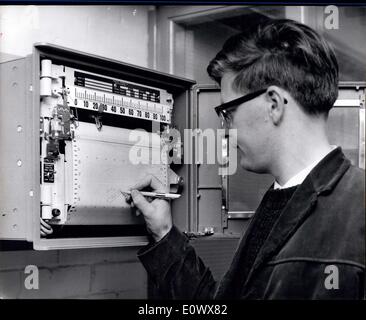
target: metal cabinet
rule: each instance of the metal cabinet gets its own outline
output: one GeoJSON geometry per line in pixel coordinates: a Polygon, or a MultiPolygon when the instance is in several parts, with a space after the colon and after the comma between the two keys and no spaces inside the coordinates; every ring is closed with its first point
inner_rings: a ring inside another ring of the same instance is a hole
{"type": "MultiPolygon", "coordinates": [[[[182,130],[190,126],[190,91],[193,81],[113,60],[47,44],[36,44],[30,56],[0,64],[0,175],[0,240],[26,240],[32,242],[35,249],[50,249],[141,245],[147,243],[146,232],[142,219],[134,217],[129,208],[120,208],[119,194],[108,196],[108,184],[112,188],[117,180],[124,181],[128,176],[130,180],[138,179],[139,167],[126,166],[131,148],[126,145],[130,131],[126,129],[140,128],[151,129],[144,136],[152,138],[171,128],[182,130]],[[55,232],[46,238],[40,236],[40,216],[48,220],[55,232]]],[[[183,230],[188,230],[189,186],[191,166],[175,165],[175,172],[187,183],[182,195],[173,205],[176,224],[183,230]]],[[[160,168],[163,179],[167,179],[167,168],[164,163],[160,168]]]]}

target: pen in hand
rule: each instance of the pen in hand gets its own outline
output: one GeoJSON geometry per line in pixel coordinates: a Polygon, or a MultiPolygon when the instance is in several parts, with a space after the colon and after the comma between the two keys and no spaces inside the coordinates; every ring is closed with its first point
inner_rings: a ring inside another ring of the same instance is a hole
{"type": "MultiPolygon", "coordinates": [[[[164,193],[155,192],[139,191],[143,196],[144,196],[161,199],[170,200],[176,199],[180,198],[181,195],[180,194],[164,193]]],[[[129,195],[129,196],[131,195],[131,191],[121,191],[121,192],[124,196],[129,195]]]]}

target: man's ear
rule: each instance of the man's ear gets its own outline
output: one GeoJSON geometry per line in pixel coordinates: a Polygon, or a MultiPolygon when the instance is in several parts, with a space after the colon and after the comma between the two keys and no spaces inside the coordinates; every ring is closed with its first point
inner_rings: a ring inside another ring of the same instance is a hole
{"type": "Polygon", "coordinates": [[[288,104],[288,101],[284,95],[284,91],[280,88],[276,86],[270,86],[267,90],[267,98],[269,103],[268,112],[269,117],[272,121],[272,123],[276,126],[280,124],[283,118],[285,111],[286,106],[284,106],[288,104]]]}

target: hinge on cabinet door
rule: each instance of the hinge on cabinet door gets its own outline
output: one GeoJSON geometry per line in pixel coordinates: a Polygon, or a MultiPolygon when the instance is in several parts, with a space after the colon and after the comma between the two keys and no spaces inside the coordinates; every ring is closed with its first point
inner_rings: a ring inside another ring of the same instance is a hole
{"type": "Polygon", "coordinates": [[[205,232],[191,232],[185,231],[183,232],[189,240],[190,239],[195,239],[205,237],[212,236],[214,233],[214,231],[210,231],[212,230],[205,232]]]}
{"type": "Polygon", "coordinates": [[[360,94],[360,100],[359,121],[359,160],[358,158],[359,166],[360,168],[365,169],[365,109],[366,93],[366,89],[364,89],[362,94],[360,94]]]}
{"type": "Polygon", "coordinates": [[[361,109],[365,109],[366,97],[366,89],[364,89],[362,94],[360,94],[360,107],[361,109]]]}
{"type": "Polygon", "coordinates": [[[222,182],[222,195],[221,214],[221,220],[222,232],[224,232],[224,229],[228,229],[228,210],[229,212],[228,206],[229,208],[228,201],[228,177],[227,175],[223,175],[221,176],[222,182]]]}
{"type": "Polygon", "coordinates": [[[228,227],[228,211],[226,207],[226,206],[223,205],[221,208],[221,221],[222,229],[227,229],[228,227]]]}
{"type": "Polygon", "coordinates": [[[203,231],[201,232],[192,232],[184,231],[183,233],[190,239],[204,237],[210,236],[214,234],[214,228],[212,227],[205,227],[203,231]]]}

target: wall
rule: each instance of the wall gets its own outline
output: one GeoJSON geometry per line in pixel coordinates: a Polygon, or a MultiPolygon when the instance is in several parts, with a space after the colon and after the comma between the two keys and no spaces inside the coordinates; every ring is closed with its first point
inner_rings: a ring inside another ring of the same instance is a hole
{"type": "Polygon", "coordinates": [[[123,299],[146,298],[147,290],[147,278],[143,267],[136,259],[136,248],[99,248],[97,249],[84,249],[52,251],[12,251],[0,252],[0,298],[25,298],[29,299],[38,298],[47,298],[52,299],[57,298],[112,299],[118,298],[123,299]],[[28,265],[37,265],[39,272],[39,289],[27,290],[24,283],[27,276],[24,269],[28,265]]]}
{"type": "Polygon", "coordinates": [[[110,58],[147,67],[148,51],[147,47],[148,43],[147,20],[149,6],[0,6],[0,52],[5,56],[11,55],[24,56],[32,52],[32,43],[39,42],[47,42],[110,58]]]}
{"type": "MultiPolygon", "coordinates": [[[[148,55],[148,7],[144,6],[0,6],[0,62],[32,53],[32,43],[39,42],[47,42],[94,54],[147,67],[148,55]]],[[[100,248],[94,249],[47,251],[22,250],[18,251],[0,251],[0,298],[146,298],[147,286],[146,274],[136,255],[137,248],[100,248]],[[24,284],[25,276],[24,270],[27,265],[36,265],[39,269],[39,290],[26,290],[24,284]]]]}

